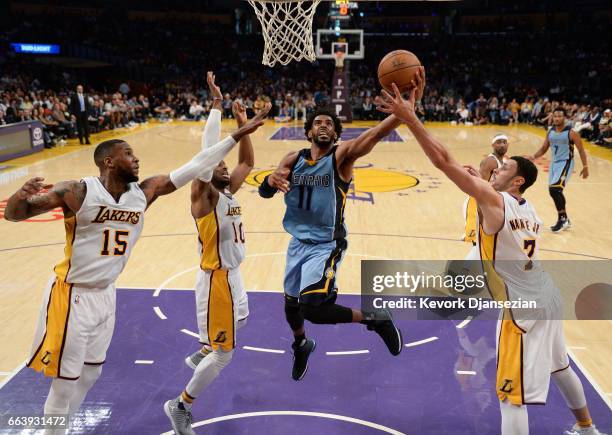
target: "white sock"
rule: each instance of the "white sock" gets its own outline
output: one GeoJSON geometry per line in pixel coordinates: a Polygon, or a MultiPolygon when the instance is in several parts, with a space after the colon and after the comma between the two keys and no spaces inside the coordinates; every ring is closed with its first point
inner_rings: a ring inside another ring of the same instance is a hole
{"type": "Polygon", "coordinates": [[[220,350],[216,350],[207,355],[197,366],[185,390],[189,396],[196,398],[220,373],[223,368],[228,365],[232,358],[233,350],[229,352],[224,352],[220,350]]]}
{"type": "Polygon", "coordinates": [[[74,389],[74,392],[70,400],[69,411],[71,416],[77,412],[81,406],[87,393],[93,386],[101,374],[102,370],[102,365],[84,365],[80,378],[76,381],[76,385],[74,389]]]}
{"type": "MultiPolygon", "coordinates": [[[[44,415],[67,415],[69,412],[69,407],[71,398],[74,392],[77,381],[56,378],[52,381],[50,390],[44,406],[44,415]]],[[[52,429],[45,430],[45,435],[58,434],[66,433],[66,430],[52,429]]]]}
{"type": "Polygon", "coordinates": [[[519,406],[512,405],[507,399],[502,402],[500,400],[500,408],[502,420],[501,425],[501,435],[529,435],[528,417],[527,408],[525,405],[519,406]]]}
{"type": "Polygon", "coordinates": [[[554,381],[564,398],[568,407],[573,410],[584,408],[587,404],[583,387],[579,378],[571,366],[569,368],[551,374],[554,381]]]}

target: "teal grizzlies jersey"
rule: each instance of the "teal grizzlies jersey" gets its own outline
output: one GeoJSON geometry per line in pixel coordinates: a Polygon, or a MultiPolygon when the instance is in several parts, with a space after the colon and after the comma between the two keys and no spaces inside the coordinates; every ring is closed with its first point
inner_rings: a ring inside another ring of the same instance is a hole
{"type": "Polygon", "coordinates": [[[309,149],[301,150],[289,176],[290,190],[285,196],[286,212],[283,221],[284,229],[298,240],[308,243],[322,243],[345,238],[347,233],[344,221],[344,211],[349,184],[341,179],[337,171],[335,154],[338,146],[334,146],[325,156],[315,161],[311,160],[309,149]]]}
{"type": "Polygon", "coordinates": [[[561,132],[557,132],[554,127],[549,130],[547,134],[552,154],[552,162],[566,161],[573,158],[573,143],[570,138],[571,126],[566,126],[561,132]]]}

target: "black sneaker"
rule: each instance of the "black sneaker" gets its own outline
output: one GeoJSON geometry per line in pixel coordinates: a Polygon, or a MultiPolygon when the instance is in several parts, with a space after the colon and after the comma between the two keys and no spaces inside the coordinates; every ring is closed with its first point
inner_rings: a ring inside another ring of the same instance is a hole
{"type": "Polygon", "coordinates": [[[559,219],[555,225],[550,227],[552,231],[552,232],[557,233],[563,230],[565,230],[571,227],[571,223],[570,220],[566,218],[567,219],[559,219]]]}
{"type": "Polygon", "coordinates": [[[305,342],[300,346],[298,346],[294,343],[292,346],[294,355],[294,359],[292,373],[292,378],[297,381],[301,380],[305,375],[307,371],[308,367],[308,359],[311,353],[315,350],[316,346],[316,342],[312,339],[305,339],[305,342]]]}
{"type": "Polygon", "coordinates": [[[384,309],[369,313],[364,313],[364,322],[369,330],[375,331],[383,340],[391,354],[395,356],[399,355],[403,346],[403,341],[401,331],[394,325],[391,313],[387,310],[384,309]]]}

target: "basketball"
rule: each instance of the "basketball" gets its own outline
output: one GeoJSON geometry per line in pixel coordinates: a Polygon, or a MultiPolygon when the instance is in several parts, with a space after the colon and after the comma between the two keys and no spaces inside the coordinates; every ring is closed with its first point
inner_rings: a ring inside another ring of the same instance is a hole
{"type": "Polygon", "coordinates": [[[392,92],[392,83],[395,83],[402,94],[411,88],[410,82],[414,79],[416,79],[421,63],[415,54],[409,51],[403,50],[396,50],[385,55],[378,65],[378,79],[382,87],[388,92],[392,92]]]}

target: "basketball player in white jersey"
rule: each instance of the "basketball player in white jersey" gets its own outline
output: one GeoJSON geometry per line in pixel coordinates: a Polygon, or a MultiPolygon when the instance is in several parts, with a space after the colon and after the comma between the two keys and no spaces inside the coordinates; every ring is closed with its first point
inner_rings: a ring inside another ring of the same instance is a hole
{"type": "MultiPolygon", "coordinates": [[[[480,163],[478,173],[486,181],[490,180],[494,170],[501,167],[508,149],[508,138],[505,134],[499,133],[493,137],[491,145],[494,151],[486,156],[480,163]]],[[[463,212],[465,220],[465,228],[464,241],[472,244],[475,248],[477,237],[477,207],[476,200],[470,196],[464,202],[463,212]]],[[[472,249],[469,254],[467,259],[479,259],[477,249],[472,249]]]]}
{"type": "MultiPolygon", "coordinates": [[[[239,189],[254,166],[254,152],[250,138],[246,135],[240,142],[238,164],[230,174],[224,161],[192,182],[191,191],[191,210],[198,232],[200,261],[195,290],[198,327],[202,348],[186,358],[185,363],[194,370],[194,374],[178,398],[167,401],[164,405],[164,410],[171,422],[175,433],[180,435],[195,434],[191,426],[192,417],[191,410],[193,402],[231,361],[236,341],[236,331],[244,325],[248,316],[248,298],[242,282],[239,267],[245,256],[245,240],[241,217],[241,207],[234,195],[239,189]]],[[[222,92],[214,82],[214,75],[209,71],[207,78],[210,91],[213,96],[213,106],[205,127],[202,139],[202,148],[206,149],[218,140],[220,132],[222,92]]],[[[239,127],[247,122],[246,108],[237,102],[233,102],[232,111],[239,127]]],[[[261,113],[267,114],[272,106],[268,102],[261,113]]]]}
{"type": "Polygon", "coordinates": [[[263,125],[262,117],[258,116],[217,144],[200,152],[189,162],[169,174],[150,177],[139,183],[139,160],[128,143],[118,138],[102,142],[95,149],[94,160],[100,171],[99,177],[87,177],[79,181],[63,181],[51,186],[43,184],[44,178],[34,178],[25,183],[8,201],[4,217],[10,221],[21,221],[59,207],[63,208],[66,233],[65,257],[54,269],[55,275],[46,289],[31,354],[26,365],[53,379],[44,409],[45,414],[73,414],[78,410],[88,391],[100,376],[114,328],[115,314],[115,282],[125,265],[142,229],[145,211],[159,196],[171,193],[217,165],[239,140],[263,125]]]}
{"type": "Polygon", "coordinates": [[[497,327],[497,367],[496,388],[502,415],[502,434],[526,435],[529,431],[526,404],[545,404],[551,375],[578,422],[567,434],[600,434],[592,423],[581,381],[570,366],[565,346],[562,323],[558,314],[562,312],[559,291],[538,262],[538,242],[541,224],[533,206],[522,197],[525,190],[533,184],[537,177],[537,168],[529,159],[514,156],[495,169],[490,183],[484,180],[476,173],[469,172],[453,158],[445,147],[426,130],[415,114],[415,89],[411,91],[409,101],[404,100],[394,84],[394,97],[383,91],[383,97],[376,98],[378,109],[385,113],[392,113],[407,125],[431,162],[464,192],[476,199],[478,206],[478,246],[487,276],[487,284],[493,300],[536,300],[539,309],[537,317],[523,316],[519,318],[511,309],[505,309],[497,327]]]}

